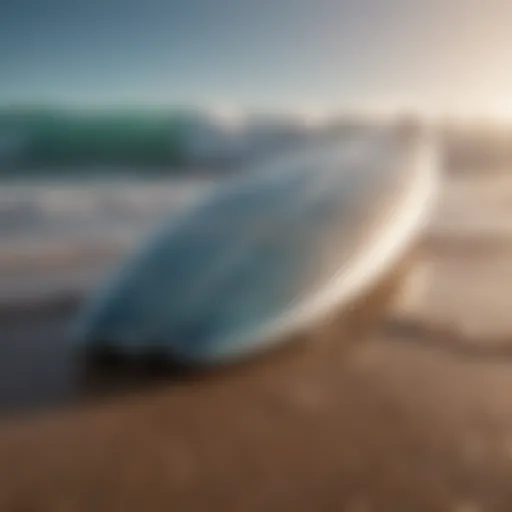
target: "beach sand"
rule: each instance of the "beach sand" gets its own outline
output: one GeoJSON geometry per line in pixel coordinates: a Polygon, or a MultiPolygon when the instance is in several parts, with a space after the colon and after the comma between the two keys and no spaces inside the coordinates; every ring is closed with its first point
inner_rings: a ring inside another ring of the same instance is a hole
{"type": "Polygon", "coordinates": [[[392,311],[372,330],[370,319],[384,314],[383,308],[398,291],[410,258],[344,317],[334,319],[304,335],[304,340],[251,362],[211,373],[183,374],[172,368],[116,364],[107,372],[67,354],[68,327],[76,305],[71,299],[48,311],[37,307],[8,315],[4,322],[0,358],[0,403],[3,411],[0,426],[0,510],[5,511],[301,511],[444,511],[467,512],[512,510],[512,356],[509,360],[507,332],[511,332],[508,274],[512,273],[512,244],[505,240],[447,237],[436,232],[427,239],[423,253],[434,269],[434,282],[419,311],[404,317],[392,311]]]}

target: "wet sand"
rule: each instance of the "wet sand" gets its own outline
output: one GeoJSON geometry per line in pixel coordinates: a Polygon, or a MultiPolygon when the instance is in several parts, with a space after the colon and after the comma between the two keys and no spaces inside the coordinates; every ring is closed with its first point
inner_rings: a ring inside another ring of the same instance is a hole
{"type": "MultiPolygon", "coordinates": [[[[463,352],[444,350],[443,346],[418,342],[420,333],[429,338],[429,325],[440,319],[438,302],[443,295],[448,312],[454,313],[446,280],[437,283],[417,324],[418,332],[389,328],[389,321],[375,332],[367,332],[368,318],[376,315],[399,283],[399,272],[343,319],[313,332],[303,342],[253,362],[211,374],[183,375],[152,367],[117,366],[105,373],[98,365],[85,365],[64,350],[68,340],[68,322],[73,314],[73,303],[64,304],[52,314],[34,311],[3,324],[0,392],[0,510],[46,511],[239,510],[457,511],[510,510],[512,504],[512,363],[508,358],[467,357],[463,352]],[[20,367],[22,353],[33,355],[20,367]]],[[[490,271],[486,258],[504,258],[508,247],[471,253],[458,246],[431,241],[430,254],[438,266],[436,275],[452,275],[462,260],[474,272],[466,275],[466,287],[473,286],[490,271]]],[[[463,302],[470,299],[462,286],[463,302]]]]}

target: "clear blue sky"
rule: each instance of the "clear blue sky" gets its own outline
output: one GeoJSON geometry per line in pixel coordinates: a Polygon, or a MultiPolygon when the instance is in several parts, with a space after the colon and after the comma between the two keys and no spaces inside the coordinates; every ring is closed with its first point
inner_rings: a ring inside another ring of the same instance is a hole
{"type": "Polygon", "coordinates": [[[246,108],[333,108],[349,106],[388,106],[414,104],[437,109],[507,111],[512,115],[512,3],[508,0],[113,0],[3,0],[0,16],[0,103],[46,101],[84,104],[139,103],[200,105],[232,104],[246,108]]]}

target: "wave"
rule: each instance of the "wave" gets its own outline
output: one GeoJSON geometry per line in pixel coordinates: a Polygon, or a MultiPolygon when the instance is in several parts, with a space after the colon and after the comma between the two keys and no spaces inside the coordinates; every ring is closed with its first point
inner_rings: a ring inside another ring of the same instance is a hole
{"type": "Polygon", "coordinates": [[[175,214],[199,196],[207,192],[214,184],[213,180],[159,178],[139,180],[61,180],[2,182],[0,188],[0,276],[7,266],[29,263],[38,266],[57,261],[78,259],[81,253],[87,254],[101,252],[106,248],[120,248],[129,247],[145,234],[152,231],[166,217],[175,214]]]}
{"type": "Polygon", "coordinates": [[[38,170],[49,167],[73,169],[77,172],[83,167],[101,166],[120,167],[169,168],[169,166],[182,166],[187,163],[187,134],[192,124],[197,123],[193,116],[170,112],[121,110],[117,111],[72,112],[48,109],[11,109],[0,110],[0,167],[3,171],[23,168],[27,173],[29,169],[38,170]]]}

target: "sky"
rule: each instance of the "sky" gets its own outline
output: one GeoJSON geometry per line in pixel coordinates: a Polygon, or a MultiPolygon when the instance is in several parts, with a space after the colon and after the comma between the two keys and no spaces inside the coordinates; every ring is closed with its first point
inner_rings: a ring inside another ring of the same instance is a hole
{"type": "Polygon", "coordinates": [[[220,110],[255,109],[272,111],[289,109],[320,115],[338,110],[413,108],[435,113],[489,113],[512,118],[512,2],[506,0],[87,0],[3,0],[0,16],[0,104],[23,103],[52,103],[78,105],[132,104],[206,106],[220,110]]]}

